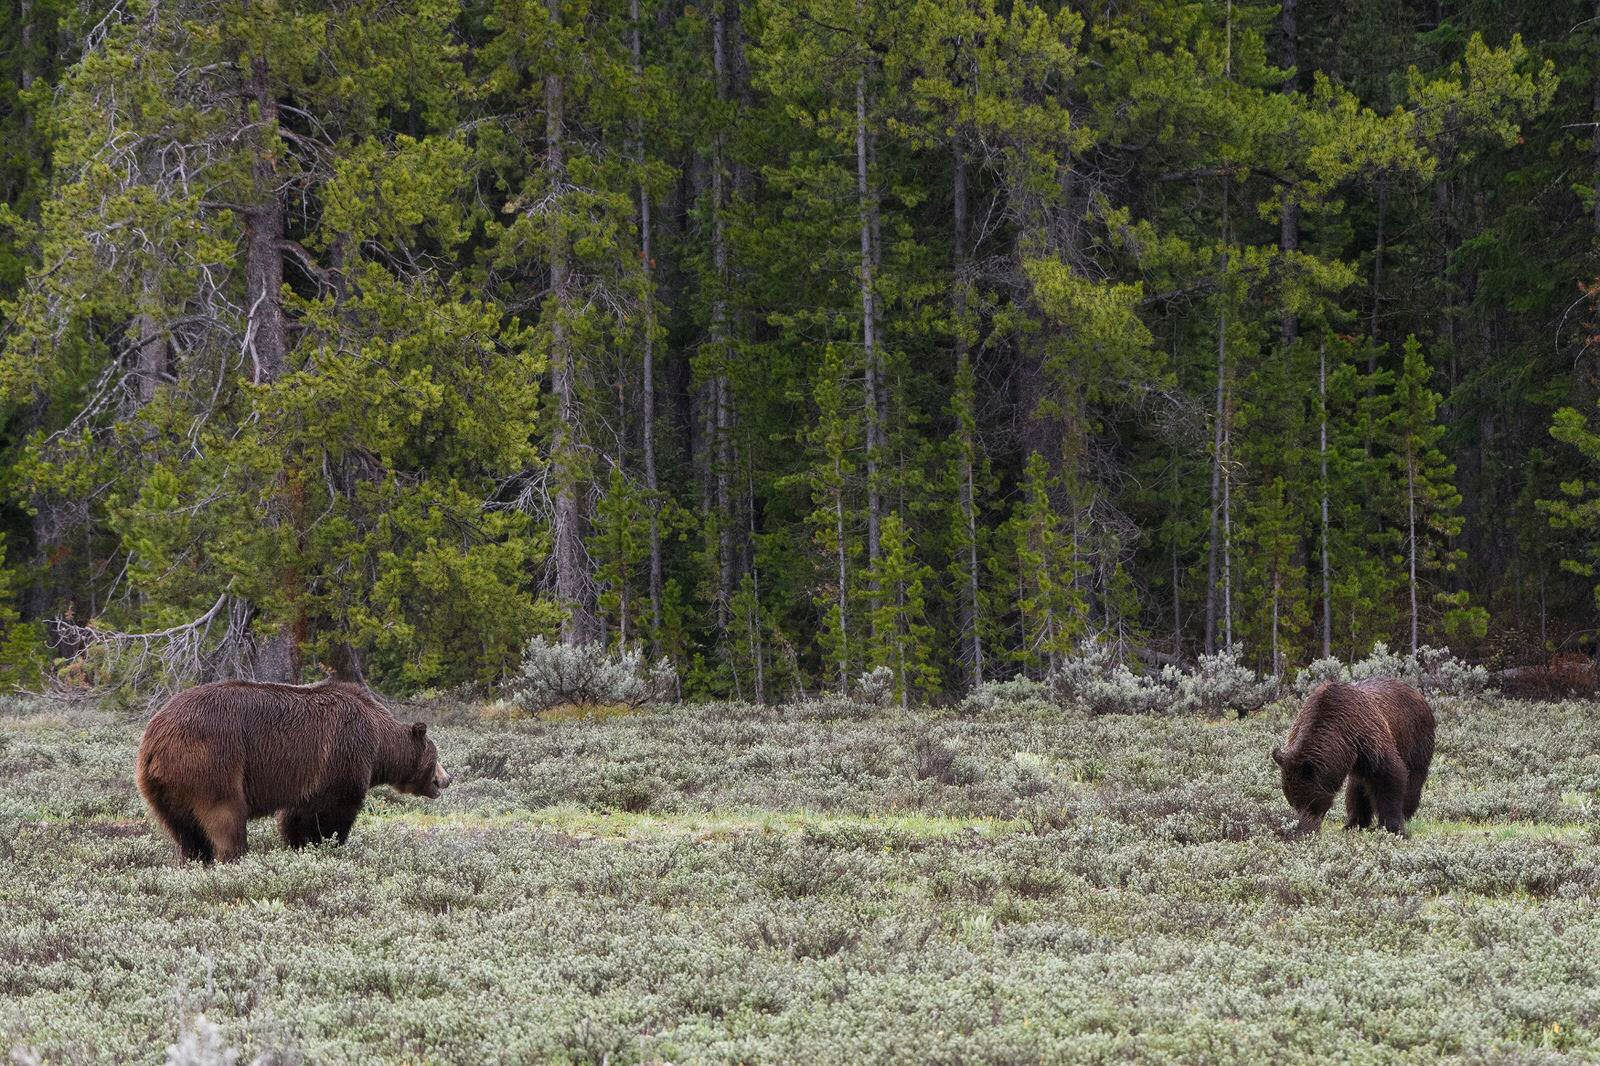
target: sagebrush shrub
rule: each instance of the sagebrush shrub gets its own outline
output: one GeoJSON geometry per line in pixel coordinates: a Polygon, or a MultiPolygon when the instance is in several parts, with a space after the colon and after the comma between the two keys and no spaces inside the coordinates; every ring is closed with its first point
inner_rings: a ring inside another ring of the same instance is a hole
{"type": "Polygon", "coordinates": [[[1296,673],[1294,692],[1303,697],[1323,681],[1356,681],[1374,678],[1394,678],[1413,684],[1425,693],[1437,693],[1454,696],[1469,696],[1483,693],[1489,678],[1485,667],[1461,662],[1447,649],[1422,645],[1414,655],[1392,652],[1384,642],[1377,642],[1366,657],[1348,665],[1335,658],[1319,659],[1296,673]]]}
{"type": "Polygon", "coordinates": [[[1023,677],[1002,681],[989,681],[973,688],[963,701],[960,709],[964,715],[973,716],[1047,707],[1052,703],[1052,692],[1046,684],[1023,677]]]}
{"type": "Polygon", "coordinates": [[[893,671],[884,665],[860,674],[853,687],[853,697],[859,702],[872,707],[887,707],[893,697],[895,677],[893,671]]]}
{"type": "Polygon", "coordinates": [[[218,1026],[212,1023],[202,1014],[197,1014],[192,1020],[181,1027],[178,1042],[167,1047],[165,1061],[168,1066],[235,1066],[241,1053],[229,1047],[218,1026]]]}
{"type": "Polygon", "coordinates": [[[1276,679],[1259,675],[1241,661],[1242,647],[1236,646],[1198,657],[1194,671],[1185,673],[1170,667],[1164,668],[1161,679],[1175,690],[1175,707],[1182,711],[1216,717],[1231,709],[1242,717],[1264,706],[1277,696],[1278,686],[1276,679]]]}
{"type": "Polygon", "coordinates": [[[511,702],[527,711],[537,712],[561,705],[621,705],[635,708],[672,699],[677,687],[677,673],[664,656],[651,665],[639,648],[612,652],[600,643],[569,645],[549,642],[537,635],[526,648],[511,702]]]}
{"type": "Polygon", "coordinates": [[[1135,674],[1123,663],[1115,660],[1109,650],[1097,640],[1089,637],[1080,643],[1077,654],[1062,661],[1050,675],[1048,683],[1058,703],[1089,715],[1165,713],[1173,709],[1176,693],[1166,679],[1135,674]]]}

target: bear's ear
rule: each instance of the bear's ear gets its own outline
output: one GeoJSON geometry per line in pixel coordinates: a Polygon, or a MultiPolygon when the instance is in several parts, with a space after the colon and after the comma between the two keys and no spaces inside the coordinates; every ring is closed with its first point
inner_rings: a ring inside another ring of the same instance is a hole
{"type": "Polygon", "coordinates": [[[411,734],[414,739],[419,741],[423,740],[426,734],[426,723],[418,721],[413,723],[411,727],[411,734]]]}
{"type": "Polygon", "coordinates": [[[1272,760],[1281,767],[1285,764],[1282,750],[1280,746],[1274,746],[1271,753],[1272,760]]]}

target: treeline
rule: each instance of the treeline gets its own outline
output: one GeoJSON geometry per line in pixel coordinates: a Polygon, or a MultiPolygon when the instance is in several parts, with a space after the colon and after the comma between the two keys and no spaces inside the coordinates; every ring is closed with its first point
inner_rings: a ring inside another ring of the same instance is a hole
{"type": "Polygon", "coordinates": [[[775,699],[885,667],[917,699],[1051,666],[1088,636],[1159,659],[1238,645],[1264,671],[1390,645],[1447,644],[1480,657],[1532,656],[1592,639],[1596,465],[1589,291],[1600,229],[1600,12],[1593,3],[1161,0],[1072,4],[939,0],[6,0],[0,172],[5,497],[0,657],[11,680],[31,684],[46,667],[80,677],[356,675],[406,690],[498,679],[533,635],[642,646],[677,662],[686,694],[775,699]]]}

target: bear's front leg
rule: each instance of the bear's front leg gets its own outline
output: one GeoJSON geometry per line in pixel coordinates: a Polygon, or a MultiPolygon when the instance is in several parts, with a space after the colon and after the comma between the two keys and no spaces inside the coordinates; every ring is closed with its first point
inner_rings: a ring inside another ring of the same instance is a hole
{"type": "Polygon", "coordinates": [[[1372,775],[1369,786],[1378,821],[1386,831],[1399,835],[1405,835],[1404,801],[1408,776],[1404,767],[1396,758],[1393,765],[1385,765],[1372,775]]]}
{"type": "Polygon", "coordinates": [[[1373,827],[1374,809],[1371,795],[1365,781],[1352,773],[1346,785],[1346,798],[1347,820],[1343,828],[1347,830],[1363,830],[1373,827]]]}
{"type": "Polygon", "coordinates": [[[276,818],[281,837],[287,846],[297,849],[318,842],[321,838],[318,828],[316,812],[299,809],[290,810],[286,809],[278,812],[276,818]]]}

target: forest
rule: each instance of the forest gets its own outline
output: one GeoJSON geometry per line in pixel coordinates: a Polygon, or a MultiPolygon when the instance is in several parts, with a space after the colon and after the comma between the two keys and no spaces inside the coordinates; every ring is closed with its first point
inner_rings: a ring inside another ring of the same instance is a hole
{"type": "Polygon", "coordinates": [[[1279,677],[1316,658],[1435,645],[1495,667],[1594,649],[1600,470],[1594,330],[1600,243],[1600,5],[1388,0],[705,0],[7,0],[0,36],[0,681],[139,685],[231,675],[295,681],[334,673],[405,694],[501,681],[534,637],[639,649],[676,665],[685,697],[777,702],[887,667],[902,699],[944,701],[997,678],[1042,678],[1089,639],[1146,668],[1228,648],[1279,677]]]}

